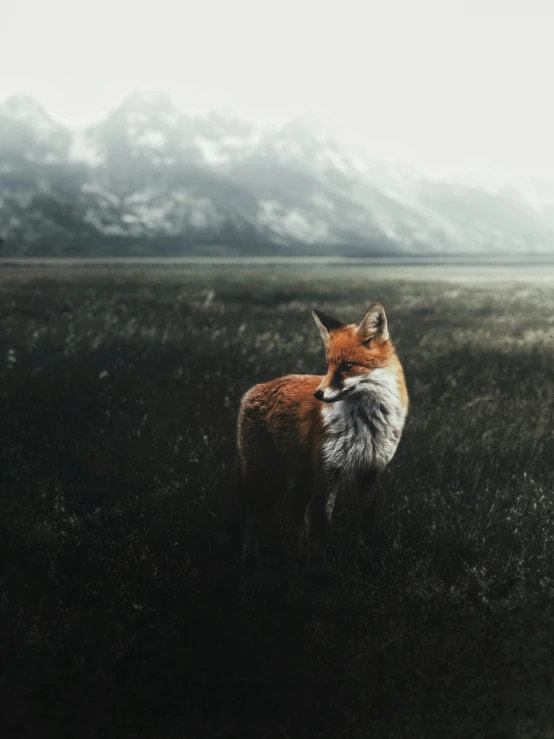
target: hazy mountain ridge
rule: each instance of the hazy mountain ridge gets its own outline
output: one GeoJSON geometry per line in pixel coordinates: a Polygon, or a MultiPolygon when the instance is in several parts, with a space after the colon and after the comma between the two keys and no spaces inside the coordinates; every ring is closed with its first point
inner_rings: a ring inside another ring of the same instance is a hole
{"type": "Polygon", "coordinates": [[[5,253],[57,253],[71,251],[92,254],[98,249],[155,254],[162,248],[174,253],[211,247],[232,248],[237,252],[275,247],[295,250],[314,248],[354,249],[374,253],[464,252],[469,253],[532,253],[554,251],[554,183],[536,179],[517,187],[492,188],[426,178],[406,165],[373,160],[363,151],[342,145],[316,120],[301,116],[280,127],[262,128],[222,111],[193,117],[178,110],[165,95],[132,94],[101,122],[79,131],[71,131],[52,120],[42,106],[31,98],[16,95],[0,104],[0,229],[5,253]]]}

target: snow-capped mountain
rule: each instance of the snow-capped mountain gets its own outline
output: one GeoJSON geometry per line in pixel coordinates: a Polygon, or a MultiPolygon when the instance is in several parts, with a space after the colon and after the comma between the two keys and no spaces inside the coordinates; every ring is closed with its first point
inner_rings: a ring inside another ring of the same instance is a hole
{"type": "Polygon", "coordinates": [[[52,120],[40,104],[26,96],[13,96],[0,104],[0,235],[4,240],[3,253],[149,253],[180,253],[218,248],[250,253],[267,248],[356,250],[371,253],[530,253],[554,251],[554,183],[537,179],[516,187],[507,185],[493,187],[464,182],[446,182],[424,176],[404,164],[373,160],[366,152],[341,144],[314,118],[302,116],[280,127],[261,127],[222,111],[194,117],[179,111],[165,94],[133,94],[98,124],[73,132],[52,120]]]}

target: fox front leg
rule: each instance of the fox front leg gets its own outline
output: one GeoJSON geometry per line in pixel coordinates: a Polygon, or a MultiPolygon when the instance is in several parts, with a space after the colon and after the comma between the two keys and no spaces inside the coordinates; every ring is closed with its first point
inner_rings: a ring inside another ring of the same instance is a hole
{"type": "Polygon", "coordinates": [[[365,540],[367,540],[374,526],[377,516],[381,500],[381,485],[378,485],[379,471],[373,468],[360,474],[358,478],[358,541],[361,546],[365,546],[365,540]]]}
{"type": "Polygon", "coordinates": [[[291,527],[295,545],[296,552],[298,557],[302,558],[304,554],[304,542],[306,534],[306,525],[307,509],[310,501],[314,486],[312,468],[300,469],[293,478],[291,497],[291,527]]]}
{"type": "Polygon", "coordinates": [[[308,508],[309,556],[311,562],[317,566],[325,565],[326,559],[326,550],[335,500],[337,494],[339,477],[337,470],[320,468],[314,471],[314,482],[313,493],[308,508]]]}

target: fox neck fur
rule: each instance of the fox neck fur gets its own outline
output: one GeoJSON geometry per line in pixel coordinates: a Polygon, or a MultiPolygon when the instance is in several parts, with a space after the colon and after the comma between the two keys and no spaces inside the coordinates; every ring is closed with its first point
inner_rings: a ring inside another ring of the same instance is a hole
{"type": "Polygon", "coordinates": [[[346,473],[350,473],[370,469],[383,470],[393,457],[399,442],[404,424],[407,410],[400,396],[397,378],[394,373],[380,367],[367,375],[346,380],[345,385],[352,385],[353,392],[342,400],[323,405],[321,412],[326,433],[323,445],[323,458],[325,466],[346,473]]]}

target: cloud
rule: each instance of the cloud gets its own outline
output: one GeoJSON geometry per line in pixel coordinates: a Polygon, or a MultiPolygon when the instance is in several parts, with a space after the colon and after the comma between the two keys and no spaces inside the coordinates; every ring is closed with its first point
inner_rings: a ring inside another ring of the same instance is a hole
{"type": "Polygon", "coordinates": [[[282,121],[300,112],[312,112],[324,119],[343,138],[364,143],[375,155],[407,160],[437,173],[466,172],[554,175],[554,149],[549,145],[554,116],[549,95],[554,49],[550,39],[554,10],[551,4],[532,2],[442,4],[432,0],[420,2],[323,2],[291,0],[270,3],[251,0],[187,2],[182,4],[161,0],[153,6],[126,1],[100,0],[86,9],[67,0],[24,0],[8,9],[0,59],[4,73],[0,95],[23,91],[38,96],[59,121],[80,124],[100,119],[131,89],[167,90],[179,107],[195,112],[228,105],[238,113],[262,121],[282,121]]]}

